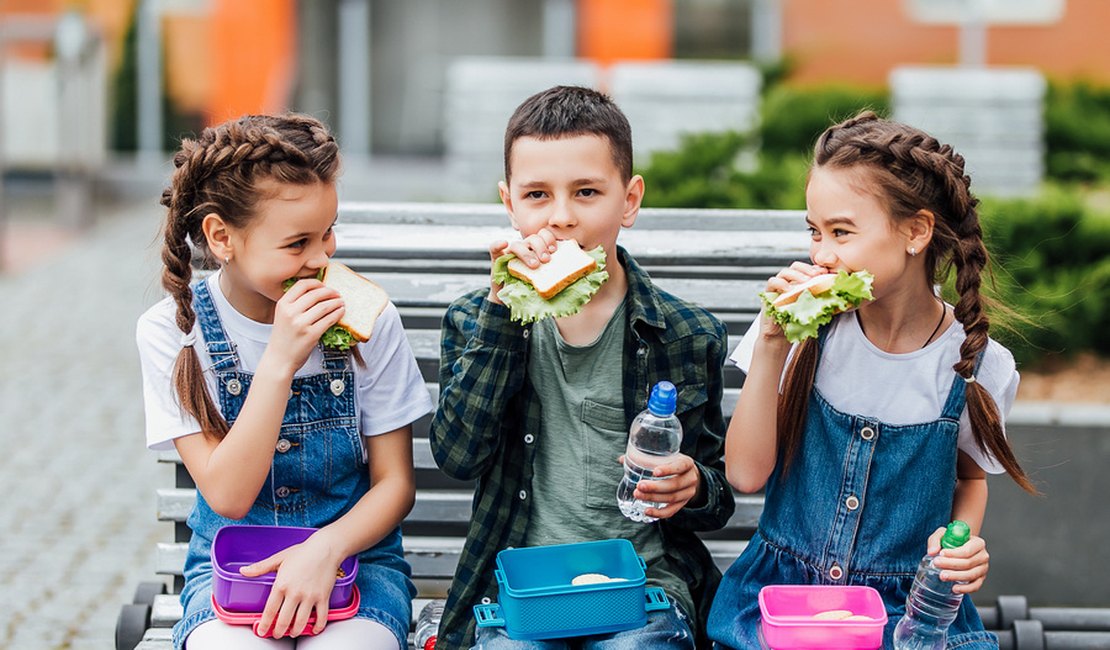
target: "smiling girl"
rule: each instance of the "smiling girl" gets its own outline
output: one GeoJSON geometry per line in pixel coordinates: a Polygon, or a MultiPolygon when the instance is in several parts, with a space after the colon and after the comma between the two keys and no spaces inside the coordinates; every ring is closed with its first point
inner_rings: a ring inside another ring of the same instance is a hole
{"type": "Polygon", "coordinates": [[[410,424],[430,410],[431,403],[394,306],[389,305],[377,321],[371,341],[356,346],[363,363],[352,364],[353,353],[323,349],[319,337],[343,316],[345,307],[337,292],[315,279],[336,249],[333,227],[337,212],[338,146],[326,127],[312,117],[294,115],[248,116],[204,130],[197,139],[186,139],[174,159],[175,173],[161,200],[168,209],[164,232],[162,285],[169,295],[138,319],[137,338],[143,374],[147,445],[153,450],[176,449],[198,489],[196,504],[187,521],[192,533],[184,571],[183,616],[173,629],[174,648],[394,649],[406,646],[414,590],[402,550],[399,524],[415,500],[410,424]],[[211,541],[219,527],[245,524],[283,525],[318,528],[307,541],[241,570],[248,577],[277,572],[258,627],[273,632],[274,639],[257,638],[249,626],[232,626],[217,620],[212,604],[211,541]],[[354,618],[327,624],[328,603],[341,561],[357,554],[360,604],[354,618]],[[218,271],[192,283],[193,248],[218,271]],[[316,636],[302,634],[311,615],[316,636]],[[288,278],[298,279],[286,293],[283,284],[288,278]]]}
{"type": "MultiPolygon", "coordinates": [[[[1006,472],[1024,489],[1035,492],[1005,439],[1004,418],[1014,399],[1019,379],[1011,353],[988,337],[989,323],[980,294],[981,275],[989,262],[963,157],[920,130],[864,113],[826,130],[817,141],[806,193],[811,265],[798,262],[768,280],[767,291],[779,292],[827,271],[872,272],[874,300],[836,317],[814,338],[792,347],[778,325],[764,315],[753,326],[731,358],[747,375],[726,439],[726,472],[733,487],[749,493],[766,487],[766,502],[756,535],[725,575],[711,612],[709,633],[719,647],[758,648],[759,589],[768,584],[868,585],[881,592],[890,619],[883,635],[888,648],[921,555],[941,553],[936,562],[959,594],[978,591],[989,568],[985,542],[978,534],[987,502],[986,474],[1006,472]],[[970,523],[974,536],[963,547],[939,551],[943,525],[954,518],[970,523]],[[954,268],[958,302],[949,306],[934,290],[954,268]]],[[[995,648],[998,642],[984,628],[970,599],[965,599],[948,635],[948,648],[995,648]]]]}

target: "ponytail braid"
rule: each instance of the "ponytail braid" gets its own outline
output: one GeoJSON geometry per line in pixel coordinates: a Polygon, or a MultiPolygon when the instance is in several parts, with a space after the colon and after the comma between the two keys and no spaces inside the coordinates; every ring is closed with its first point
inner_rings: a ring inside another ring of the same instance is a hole
{"type": "MultiPolygon", "coordinates": [[[[210,214],[217,214],[230,226],[243,229],[253,217],[256,204],[262,197],[257,186],[259,181],[270,179],[282,183],[303,185],[317,182],[334,183],[339,170],[338,147],[334,138],[323,124],[308,116],[290,114],[282,116],[248,116],[205,129],[197,139],[185,139],[173,159],[175,169],[169,185],[162,193],[161,204],[168,209],[164,230],[162,286],[177,306],[175,321],[184,338],[190,337],[196,323],[191,285],[194,248],[206,268],[215,268],[203,229],[203,219],[210,214]]],[[[178,401],[184,411],[196,419],[204,435],[220,440],[227,434],[228,426],[209,394],[194,344],[184,344],[174,364],[173,382],[178,401]]]]}

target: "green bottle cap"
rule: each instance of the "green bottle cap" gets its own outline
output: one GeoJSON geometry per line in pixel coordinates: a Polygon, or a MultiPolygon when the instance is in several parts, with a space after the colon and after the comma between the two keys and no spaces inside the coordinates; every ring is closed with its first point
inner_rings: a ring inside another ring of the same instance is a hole
{"type": "Polygon", "coordinates": [[[948,525],[941,541],[942,548],[950,549],[959,547],[966,543],[970,538],[971,534],[970,528],[965,522],[958,520],[954,520],[948,525]]]}

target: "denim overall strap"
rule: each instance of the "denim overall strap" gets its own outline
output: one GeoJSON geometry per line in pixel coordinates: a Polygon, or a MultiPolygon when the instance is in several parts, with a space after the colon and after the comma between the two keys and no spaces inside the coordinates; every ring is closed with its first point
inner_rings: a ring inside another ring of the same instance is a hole
{"type": "MultiPolygon", "coordinates": [[[[966,405],[966,387],[967,383],[964,378],[957,373],[954,373],[955,377],[942,412],[942,417],[958,421],[966,405]]],[[[978,354],[973,371],[973,376],[978,373],[984,357],[985,351],[978,354]]]]}
{"type": "Polygon", "coordinates": [[[323,360],[322,364],[325,371],[330,372],[341,372],[349,369],[351,353],[348,351],[342,351],[326,347],[321,344],[319,346],[323,355],[323,360]]]}
{"type": "Polygon", "coordinates": [[[218,371],[229,370],[238,366],[239,362],[235,346],[226,333],[219,318],[209,289],[207,280],[201,280],[192,286],[194,296],[193,305],[197,320],[200,326],[207,352],[212,362],[212,368],[218,371]]]}

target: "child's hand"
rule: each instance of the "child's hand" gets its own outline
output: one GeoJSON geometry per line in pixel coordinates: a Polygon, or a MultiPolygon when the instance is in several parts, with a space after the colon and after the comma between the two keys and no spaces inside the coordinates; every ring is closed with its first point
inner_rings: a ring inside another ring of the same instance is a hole
{"type": "Polygon", "coordinates": [[[976,592],[981,588],[989,568],[989,557],[983,538],[973,534],[966,543],[954,549],[941,549],[940,541],[945,531],[945,527],[940,527],[929,537],[927,554],[936,556],[933,564],[942,570],[941,579],[945,581],[954,581],[958,584],[953,585],[953,592],[963,594],[976,592]]]}
{"type": "MultiPolygon", "coordinates": [[[[789,267],[784,269],[774,276],[768,279],[765,292],[785,293],[793,285],[799,284],[819,275],[830,273],[828,268],[805,263],[799,261],[794,263],[789,267]]],[[[761,313],[760,335],[762,339],[770,341],[785,341],[784,335],[780,326],[767,316],[765,308],[761,313]]]]}
{"type": "MultiPolygon", "coordinates": [[[[670,477],[662,480],[640,480],[634,493],[635,498],[645,501],[658,503],[661,507],[645,509],[645,515],[665,519],[672,517],[697,495],[700,482],[700,474],[692,458],[684,454],[677,454],[674,459],[656,467],[652,474],[657,477],[670,477]]],[[[620,456],[619,461],[623,464],[624,457],[620,456]]]]}
{"type": "Polygon", "coordinates": [[[326,627],[330,595],[336,581],[339,563],[328,558],[326,554],[313,547],[311,540],[292,546],[264,560],[241,568],[239,573],[250,578],[276,571],[277,575],[258,625],[259,630],[271,630],[274,638],[299,636],[307,624],[310,615],[315,611],[314,633],[319,634],[326,627]]]}
{"type": "Polygon", "coordinates": [[[265,354],[276,357],[286,369],[294,372],[303,365],[325,331],[340,320],[344,313],[344,306],[338,292],[315,279],[297,280],[275,305],[273,330],[265,354]]]}
{"type": "MultiPolygon", "coordinates": [[[[491,263],[503,255],[511,253],[521,260],[530,268],[538,268],[541,264],[550,260],[551,255],[557,248],[556,237],[549,229],[543,228],[536,233],[518,241],[508,242],[502,240],[491,243],[489,249],[491,263]]],[[[496,295],[502,285],[491,282],[490,301],[501,305],[501,302],[496,295]]]]}

